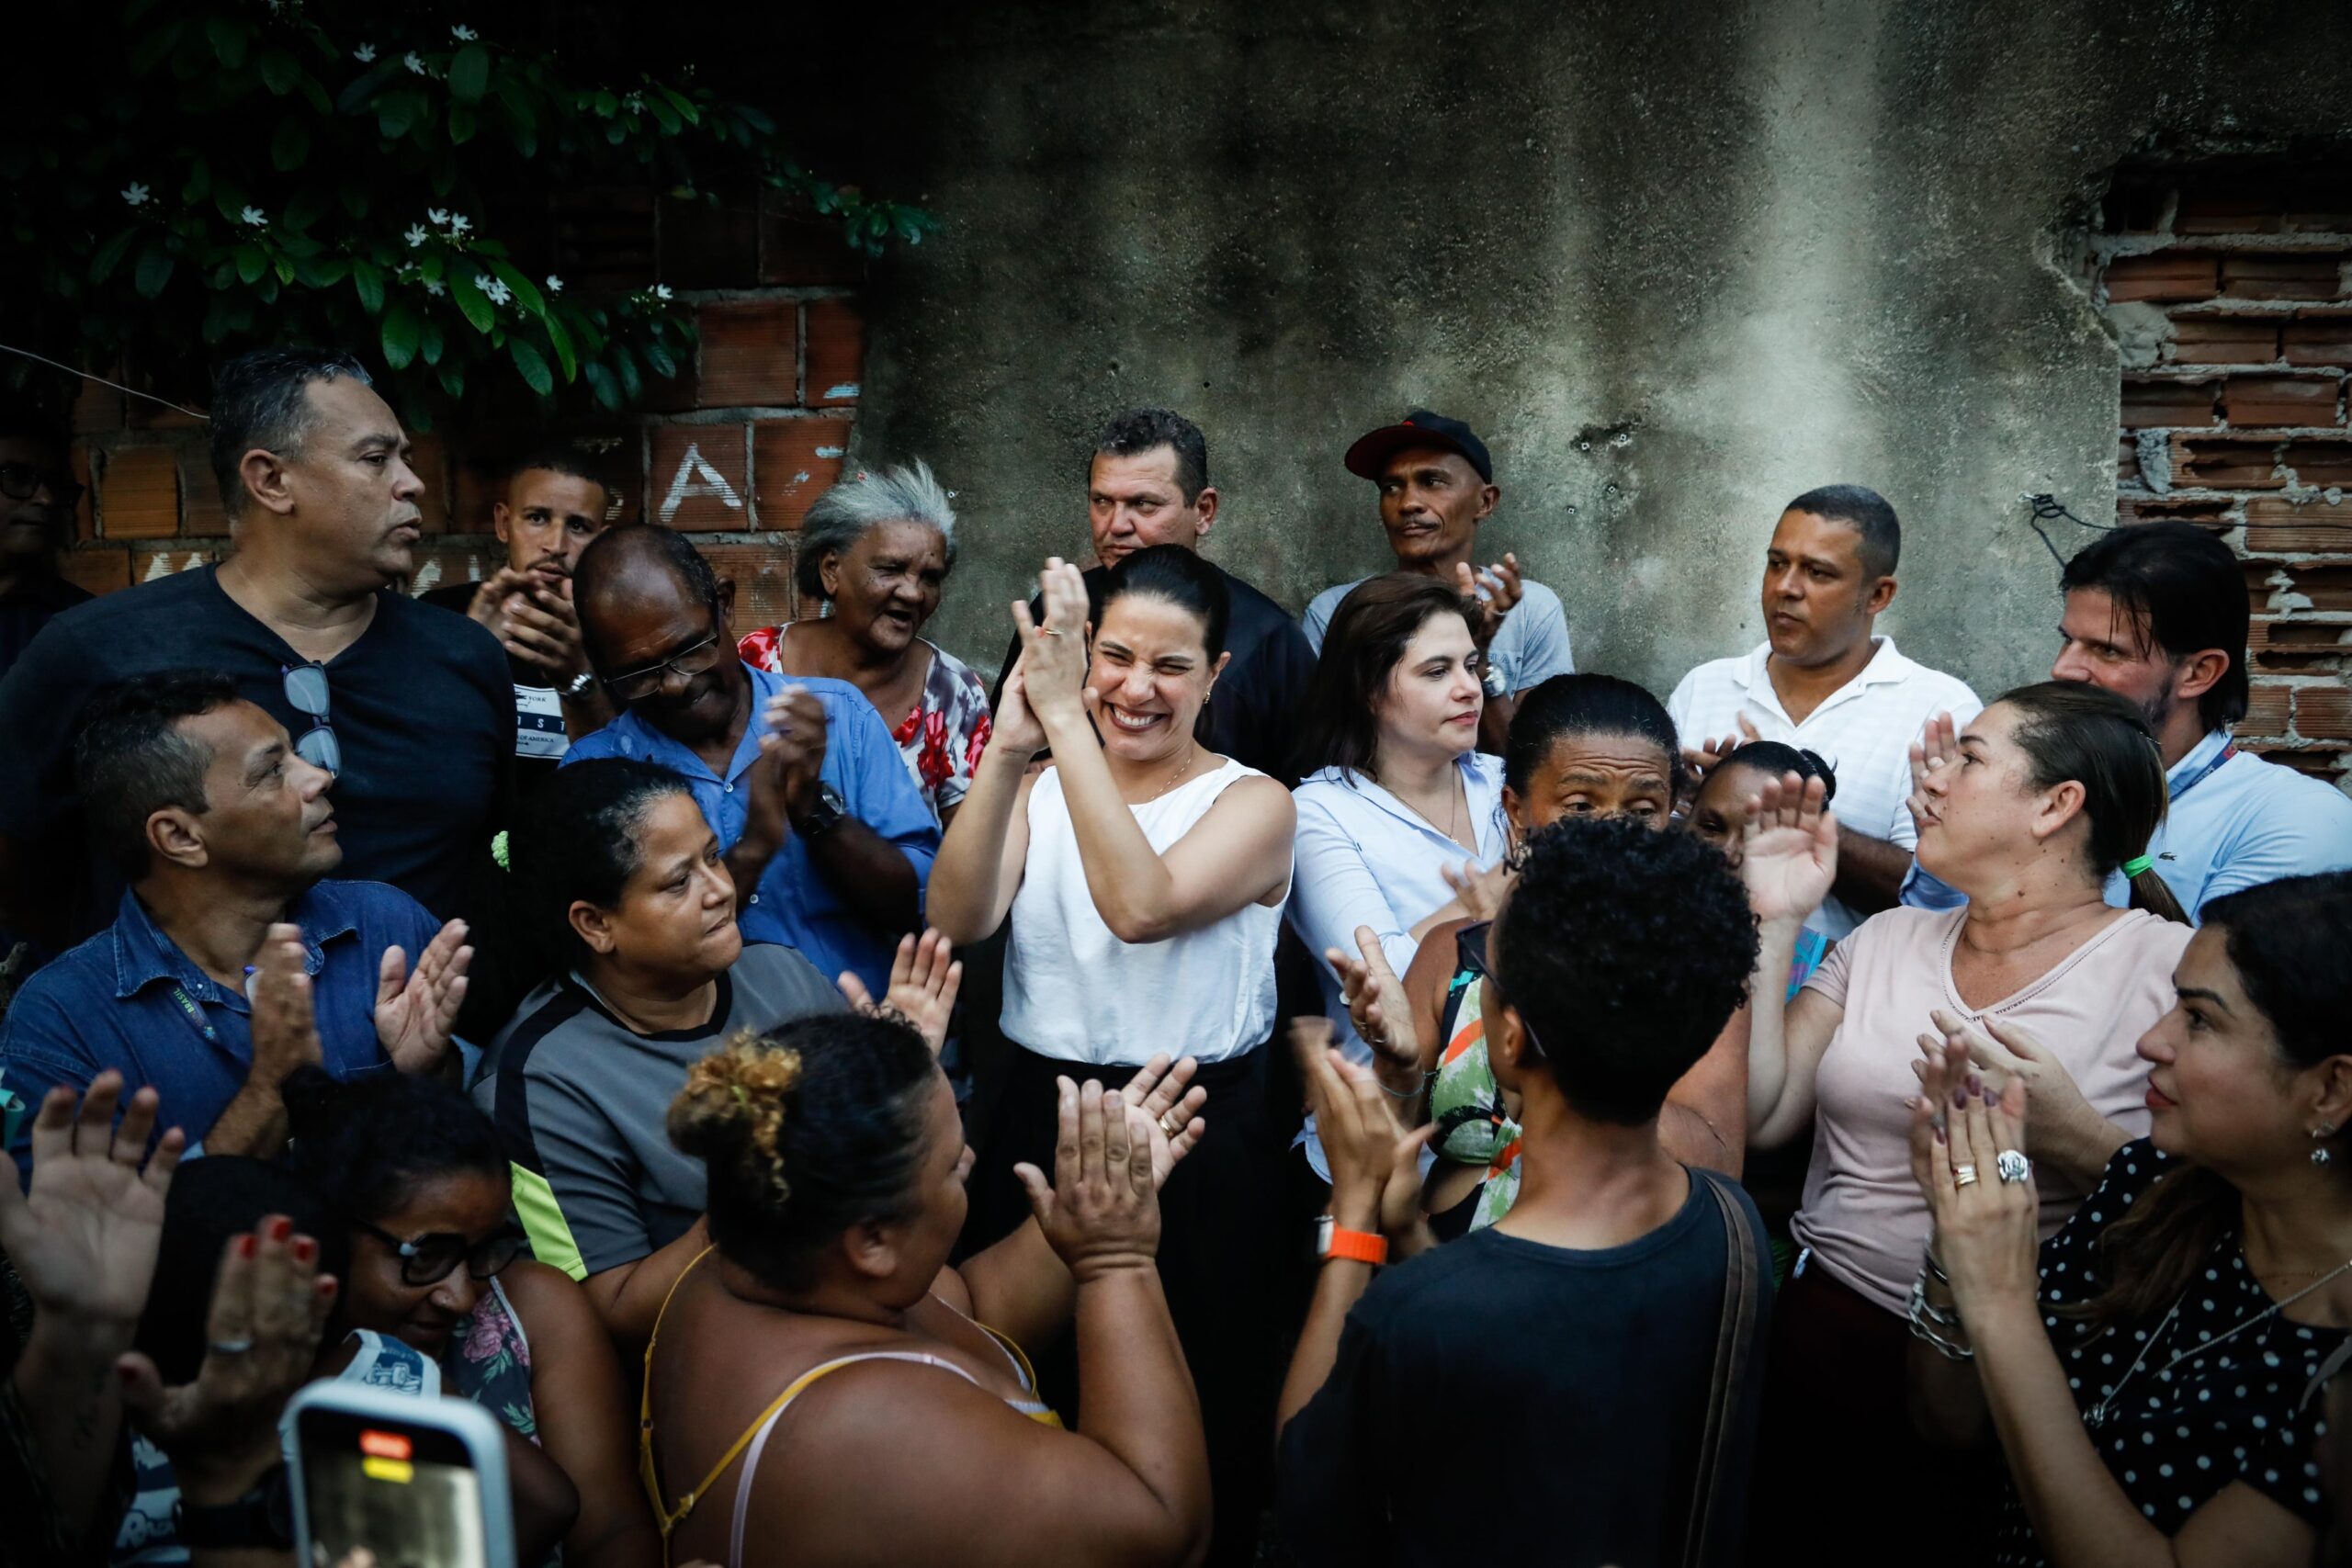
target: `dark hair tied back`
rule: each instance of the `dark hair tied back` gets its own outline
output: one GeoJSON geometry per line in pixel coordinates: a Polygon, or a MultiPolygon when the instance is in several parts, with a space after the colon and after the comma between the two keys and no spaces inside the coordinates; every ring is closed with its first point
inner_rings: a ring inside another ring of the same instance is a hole
{"type": "MultiPolygon", "coordinates": [[[[2100,879],[2145,855],[2152,838],[2167,813],[2169,791],[2157,739],[2140,708],[2115,694],[2086,683],[2045,682],[2007,692],[1994,705],[2010,707],[2020,716],[2012,736],[2030,761],[2031,786],[2039,791],[2070,780],[2082,784],[2090,831],[2088,850],[2092,871],[2100,879]]],[[[2143,867],[2131,877],[2132,906],[2184,924],[2188,922],[2176,897],[2152,866],[2143,867]]]]}
{"type": "Polygon", "coordinates": [[[285,1165],[349,1219],[371,1223],[400,1209],[424,1181],[460,1172],[506,1179],[508,1163],[493,1123],[463,1093],[433,1075],[382,1072],[341,1081],[315,1066],[305,1066],[288,1077],[281,1089],[290,1139],[285,1165]]]}

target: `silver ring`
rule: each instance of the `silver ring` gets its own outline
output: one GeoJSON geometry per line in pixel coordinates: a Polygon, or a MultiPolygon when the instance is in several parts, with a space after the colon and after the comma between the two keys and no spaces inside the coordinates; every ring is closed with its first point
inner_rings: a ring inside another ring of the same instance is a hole
{"type": "Polygon", "coordinates": [[[1996,1171],[1999,1180],[2005,1184],[2017,1184],[2028,1180],[2031,1173],[2030,1162],[2023,1153],[2015,1149],[2004,1149],[1996,1156],[1996,1171]]]}
{"type": "Polygon", "coordinates": [[[209,1341],[207,1348],[209,1353],[228,1356],[242,1355],[251,1352],[254,1343],[249,1339],[209,1341]]]}
{"type": "Polygon", "coordinates": [[[1960,1163],[1953,1168],[1953,1177],[1955,1187],[1964,1187],[1977,1182],[1979,1178],[1975,1166],[1972,1163],[1960,1163]]]}

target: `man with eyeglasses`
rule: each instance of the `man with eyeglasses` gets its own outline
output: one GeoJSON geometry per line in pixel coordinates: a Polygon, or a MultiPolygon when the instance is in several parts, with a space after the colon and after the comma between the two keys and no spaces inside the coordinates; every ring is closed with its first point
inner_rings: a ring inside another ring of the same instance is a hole
{"type": "Polygon", "coordinates": [[[615,755],[655,762],[682,775],[726,851],[744,939],[794,946],[828,977],[854,972],[875,997],[884,994],[898,939],[920,927],[923,889],[940,839],[934,818],[906,771],[889,728],[862,692],[847,682],[808,677],[791,680],[746,664],[734,654],[733,582],[719,581],[693,545],[668,528],[641,525],[614,528],[589,544],[573,573],[574,599],[589,659],[622,715],[611,725],[571,744],[565,763],[615,755]]]}
{"type": "Polygon", "coordinates": [[[503,649],[482,626],[419,604],[397,586],[413,570],[425,496],[400,423],[354,359],[321,350],[284,347],[252,351],[222,367],[210,405],[212,468],[235,534],[235,552],[221,564],[157,578],[65,611],[41,630],[0,689],[0,925],[62,945],[103,924],[121,893],[119,874],[88,851],[69,761],[74,716],[100,687],[158,671],[202,667],[228,673],[243,696],[285,726],[303,760],[336,774],[346,874],[395,886],[443,918],[460,911],[507,812],[517,718],[503,649]]]}
{"type": "MultiPolygon", "coordinates": [[[[439,922],[411,897],[377,882],[325,880],[344,861],[327,773],[299,755],[285,728],[219,673],[173,672],[108,688],[90,706],[76,746],[76,777],[92,834],[130,881],[113,925],[33,974],[0,1028],[0,1082],[31,1106],[62,1082],[81,1090],[109,1068],[160,1093],[159,1125],[177,1125],[211,1153],[271,1156],[284,1147],[287,1122],[278,1086],[297,1066],[318,1065],[335,1076],[439,1070],[447,1059],[471,953],[462,921],[439,922]]],[[[20,1168],[29,1168],[28,1125],[10,1142],[20,1168]]]]}
{"type": "Polygon", "coordinates": [[[54,616],[92,596],[58,574],[58,552],[71,542],[75,507],[84,490],[66,466],[66,442],[60,433],[24,414],[0,414],[0,678],[5,676],[37,634],[54,616]]]}

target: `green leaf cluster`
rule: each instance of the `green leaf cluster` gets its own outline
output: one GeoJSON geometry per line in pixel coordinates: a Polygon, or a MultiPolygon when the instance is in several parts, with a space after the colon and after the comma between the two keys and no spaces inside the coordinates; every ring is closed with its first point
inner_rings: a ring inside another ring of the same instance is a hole
{"type": "Polygon", "coordinates": [[[617,411],[641,399],[646,376],[673,377],[692,358],[692,313],[653,277],[598,289],[526,271],[522,257],[545,255],[546,193],[555,189],[662,191],[673,200],[717,205],[716,189],[765,186],[838,223],[846,244],[863,254],[919,242],[937,227],[927,212],[820,180],[789,158],[766,114],[687,84],[579,80],[558,56],[456,29],[424,8],[292,0],[103,0],[80,15],[91,28],[76,81],[62,96],[48,132],[0,144],[0,175],[12,193],[11,245],[0,258],[0,296],[33,304],[12,316],[44,352],[96,366],[128,365],[183,392],[202,385],[203,362],[259,342],[339,344],[380,363],[394,406],[419,429],[465,400],[515,383],[550,409],[574,403],[617,411]]]}

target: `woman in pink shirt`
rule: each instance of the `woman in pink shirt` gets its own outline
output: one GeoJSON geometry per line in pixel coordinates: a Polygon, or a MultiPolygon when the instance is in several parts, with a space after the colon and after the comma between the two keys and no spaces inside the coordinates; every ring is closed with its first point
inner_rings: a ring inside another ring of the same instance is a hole
{"type": "MultiPolygon", "coordinates": [[[[1908,1294],[1920,1268],[1931,1216],[1911,1173],[1908,1143],[1921,1045],[1968,1037],[1996,1089],[2011,1072],[2028,1080],[2030,1151],[2041,1176],[2043,1234],[2053,1233],[2087,1192],[2115,1149],[2148,1128],[2137,1040],[2171,1005],[2170,974],[2192,933],[2144,857],[2168,799],[2161,758],[2146,720],[2133,705],[2095,687],[2048,682],[2011,692],[1978,715],[1942,765],[1923,767],[1914,804],[1921,866],[1970,897],[1957,910],[1890,909],[1872,917],[1838,945],[1792,1001],[1772,985],[1754,996],[1748,1083],[1750,1143],[1770,1149],[1815,1129],[1815,1149],[1792,1233],[1804,1250],[1777,1306],[1757,1490],[1756,1546],[1802,1541],[1814,1562],[1883,1562],[1892,1540],[1916,1539],[1919,1509],[1953,1495],[1951,1455],[1926,1449],[1913,1429],[1905,1399],[1908,1294]],[[2109,908],[2102,886],[2120,865],[2133,875],[2133,909],[2109,908]],[[1839,1507],[1815,1505],[1834,1476],[1839,1507]]],[[[1836,827],[1813,787],[1788,805],[1771,789],[1752,817],[1745,867],[1764,928],[1760,975],[1782,974],[1804,919],[1835,874],[1836,827]]],[[[1918,1561],[1982,1561],[1983,1534],[1973,1516],[1950,1519],[1918,1561]]]]}

